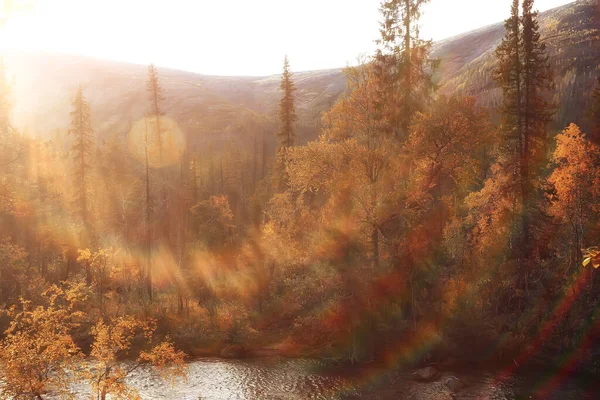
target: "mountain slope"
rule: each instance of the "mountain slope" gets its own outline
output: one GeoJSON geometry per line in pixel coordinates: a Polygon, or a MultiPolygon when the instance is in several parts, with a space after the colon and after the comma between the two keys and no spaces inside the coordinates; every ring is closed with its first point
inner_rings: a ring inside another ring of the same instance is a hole
{"type": "MultiPolygon", "coordinates": [[[[83,84],[93,111],[94,126],[100,138],[126,134],[134,123],[142,119],[148,107],[145,89],[146,67],[76,56],[45,54],[15,54],[7,56],[7,64],[15,77],[15,124],[35,134],[46,135],[56,130],[67,130],[69,121],[70,99],[78,84],[83,84]]],[[[158,69],[165,94],[164,111],[200,144],[218,143],[228,139],[248,141],[252,133],[266,134],[274,145],[279,97],[279,77],[227,77],[205,76],[177,70],[158,69]]],[[[540,14],[541,32],[548,45],[548,49],[556,80],[556,100],[559,106],[555,128],[560,129],[570,122],[576,122],[586,127],[585,118],[595,77],[600,75],[600,3],[596,0],[581,0],[540,14]]],[[[503,23],[497,24],[460,35],[434,44],[432,55],[442,61],[434,76],[441,93],[454,93],[477,96],[483,106],[498,107],[502,95],[491,79],[496,61],[494,51],[504,35],[503,23]]],[[[295,73],[295,79],[298,90],[298,135],[300,144],[315,138],[319,135],[321,116],[345,89],[345,79],[341,69],[295,73]]]]}
{"type": "MultiPolygon", "coordinates": [[[[572,121],[587,127],[585,115],[589,108],[591,93],[595,83],[596,76],[600,76],[600,3],[596,0],[580,0],[575,2],[540,14],[540,23],[542,38],[547,45],[547,54],[549,55],[556,86],[554,99],[558,105],[555,128],[560,129],[572,121]]],[[[501,103],[501,92],[495,85],[492,79],[492,72],[496,65],[495,49],[502,39],[504,32],[503,23],[498,23],[487,27],[436,43],[433,50],[433,57],[441,59],[441,64],[435,78],[441,86],[440,91],[444,93],[455,93],[476,96],[482,105],[495,108],[501,103]]]]}
{"type": "MultiPolygon", "coordinates": [[[[94,126],[99,137],[124,134],[147,113],[148,103],[145,85],[147,67],[143,66],[68,55],[46,54],[21,54],[8,55],[6,62],[10,71],[14,74],[16,100],[15,105],[15,124],[31,133],[44,135],[57,129],[67,130],[69,122],[70,100],[78,84],[83,85],[92,109],[94,126]]],[[[205,76],[183,71],[159,68],[159,77],[164,90],[164,113],[176,121],[184,131],[190,132],[199,142],[217,140],[243,133],[249,128],[271,131],[276,128],[275,119],[278,111],[279,77],[225,77],[205,76]]],[[[321,111],[330,107],[345,88],[345,79],[340,70],[295,73],[294,77],[298,90],[297,95],[298,111],[303,140],[313,139],[306,131],[318,131],[321,111]]]]}

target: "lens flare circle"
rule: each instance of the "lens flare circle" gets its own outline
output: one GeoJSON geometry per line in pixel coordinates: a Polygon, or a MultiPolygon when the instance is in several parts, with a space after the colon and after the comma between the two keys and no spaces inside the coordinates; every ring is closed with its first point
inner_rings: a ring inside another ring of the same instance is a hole
{"type": "Polygon", "coordinates": [[[176,121],[168,117],[162,116],[158,118],[151,116],[139,120],[134,124],[127,136],[127,143],[130,153],[141,162],[145,162],[147,149],[149,166],[153,168],[158,168],[171,166],[177,164],[180,160],[185,148],[185,136],[183,132],[176,121]]]}

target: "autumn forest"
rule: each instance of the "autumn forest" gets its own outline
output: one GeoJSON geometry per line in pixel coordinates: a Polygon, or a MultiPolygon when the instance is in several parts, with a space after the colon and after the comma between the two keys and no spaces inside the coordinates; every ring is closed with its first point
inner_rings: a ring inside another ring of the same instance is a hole
{"type": "Polygon", "coordinates": [[[73,382],[85,382],[93,399],[141,398],[127,378],[143,367],[169,383],[186,379],[189,361],[199,357],[245,358],[273,354],[283,357],[318,359],[355,368],[374,363],[389,371],[442,364],[503,366],[558,365],[567,372],[599,373],[600,325],[600,189],[600,59],[591,73],[596,84],[577,114],[563,113],[561,89],[533,0],[510,0],[511,15],[504,23],[504,36],[493,52],[494,67],[489,74],[500,96],[493,102],[481,102],[476,93],[448,89],[437,78],[442,59],[432,57],[433,43],[420,36],[419,22],[426,0],[383,0],[380,5],[380,34],[376,51],[344,70],[346,88],[311,125],[298,110],[298,94],[292,60],[283,57],[274,118],[255,115],[243,128],[247,139],[243,145],[230,140],[204,146],[164,105],[169,92],[162,80],[163,69],[150,64],[144,83],[143,118],[133,118],[125,135],[99,136],[95,130],[96,112],[82,84],[72,94],[69,108],[52,110],[70,122],[63,130],[45,136],[19,129],[13,122],[14,79],[0,66],[0,399],[70,398],[73,382]],[[299,132],[314,129],[313,140],[299,141],[299,132]]]}

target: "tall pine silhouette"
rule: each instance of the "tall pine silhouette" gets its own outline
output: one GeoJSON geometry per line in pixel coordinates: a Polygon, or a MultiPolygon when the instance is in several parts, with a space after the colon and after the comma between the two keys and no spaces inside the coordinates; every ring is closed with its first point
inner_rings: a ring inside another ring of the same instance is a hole
{"type": "Polygon", "coordinates": [[[145,178],[145,217],[146,239],[146,253],[147,261],[146,272],[144,278],[144,284],[149,301],[152,301],[153,297],[152,282],[152,219],[151,217],[152,203],[150,182],[149,151],[149,143],[147,118],[145,116],[144,121],[145,125],[144,144],[144,156],[145,178]]]}
{"type": "Polygon", "coordinates": [[[295,107],[295,98],[294,94],[296,90],[292,77],[289,61],[287,56],[285,56],[281,83],[280,87],[283,93],[280,103],[280,109],[279,113],[280,123],[280,128],[277,134],[280,142],[280,148],[286,148],[294,146],[296,137],[295,133],[294,124],[297,119],[295,107]]]}
{"type": "Polygon", "coordinates": [[[504,136],[502,142],[504,155],[513,161],[509,167],[516,168],[518,164],[516,160],[520,154],[522,135],[522,64],[521,56],[522,40],[520,25],[519,0],[513,0],[510,17],[505,22],[505,36],[496,50],[498,65],[494,73],[494,78],[497,84],[502,88],[503,100],[500,110],[502,115],[502,123],[504,136]]]}
{"type": "Polygon", "coordinates": [[[279,139],[279,145],[277,150],[276,183],[278,190],[283,190],[287,185],[287,176],[285,171],[286,155],[287,149],[294,146],[296,138],[294,124],[297,119],[295,104],[295,94],[296,88],[292,78],[292,73],[287,55],[284,60],[283,72],[280,87],[282,91],[282,97],[280,101],[280,108],[279,112],[280,126],[277,135],[279,139]]]}
{"type": "Polygon", "coordinates": [[[93,136],[93,132],[91,124],[91,113],[89,105],[84,95],[82,86],[79,86],[72,104],[71,121],[69,132],[74,138],[71,151],[75,165],[75,183],[74,181],[76,211],[80,215],[82,223],[89,228],[89,220],[88,187],[90,176],[90,162],[94,145],[93,136]]]}
{"type": "Polygon", "coordinates": [[[540,40],[538,17],[538,12],[532,11],[534,0],[523,0],[522,26],[523,46],[522,50],[523,70],[523,90],[522,117],[523,127],[522,131],[521,176],[521,193],[523,204],[523,237],[526,254],[529,255],[532,240],[531,231],[531,216],[535,196],[533,192],[540,177],[540,170],[541,162],[545,156],[548,139],[547,127],[555,112],[555,106],[548,100],[550,91],[554,88],[545,44],[540,40]]]}
{"type": "Polygon", "coordinates": [[[381,104],[379,108],[379,117],[385,121],[385,130],[402,142],[407,138],[412,117],[417,111],[422,111],[427,100],[429,92],[433,89],[430,75],[426,68],[431,42],[420,39],[418,22],[421,15],[421,8],[430,0],[386,0],[381,5],[380,9],[383,19],[380,25],[381,38],[377,42],[379,46],[375,58],[381,95],[381,104]]]}
{"type": "Polygon", "coordinates": [[[521,217],[517,229],[519,246],[515,247],[517,257],[528,258],[531,254],[533,241],[531,224],[537,198],[537,189],[541,173],[540,169],[548,141],[547,126],[553,116],[555,107],[548,99],[553,85],[545,46],[540,37],[537,13],[533,11],[533,0],[523,0],[521,16],[519,10],[520,0],[513,0],[510,17],[505,21],[506,34],[496,53],[498,60],[498,66],[494,73],[494,79],[503,91],[503,102],[501,108],[504,137],[502,141],[503,164],[509,173],[516,177],[514,192],[518,193],[521,217]]]}
{"type": "Polygon", "coordinates": [[[148,97],[150,104],[150,115],[154,116],[156,140],[157,142],[159,153],[159,160],[162,164],[163,150],[163,140],[160,119],[162,114],[161,103],[164,98],[162,88],[160,84],[156,67],[152,63],[148,69],[147,87],[148,97]]]}

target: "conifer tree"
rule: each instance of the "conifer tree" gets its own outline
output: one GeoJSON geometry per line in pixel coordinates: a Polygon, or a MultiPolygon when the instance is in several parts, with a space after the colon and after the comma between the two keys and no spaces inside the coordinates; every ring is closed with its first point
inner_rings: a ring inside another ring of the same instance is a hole
{"type": "Polygon", "coordinates": [[[521,147],[522,131],[522,63],[521,57],[522,39],[520,24],[519,0],[513,0],[510,17],[505,22],[505,36],[496,50],[496,56],[498,60],[498,66],[494,71],[494,79],[501,88],[503,95],[503,102],[501,106],[502,120],[504,137],[501,143],[504,155],[511,160],[511,167],[516,169],[521,147]]]}
{"type": "Polygon", "coordinates": [[[523,107],[522,150],[520,167],[521,183],[521,193],[523,205],[523,244],[528,248],[531,242],[530,223],[530,216],[534,193],[535,182],[539,179],[540,172],[536,165],[540,165],[539,161],[545,154],[545,148],[548,141],[547,127],[555,111],[555,106],[548,99],[548,94],[554,88],[545,44],[540,40],[538,13],[532,11],[534,0],[523,0],[522,29],[523,45],[522,50],[523,70],[523,107]]]}
{"type": "Polygon", "coordinates": [[[504,137],[500,144],[502,148],[502,161],[507,173],[518,178],[515,183],[515,187],[508,193],[520,193],[519,202],[522,208],[523,223],[521,227],[522,235],[519,239],[523,240],[526,236],[526,217],[524,211],[525,198],[524,191],[526,184],[522,178],[526,169],[523,164],[524,160],[524,144],[523,121],[524,114],[523,53],[523,35],[521,27],[520,0],[513,0],[510,17],[505,21],[505,36],[495,53],[498,59],[498,66],[494,72],[494,78],[503,91],[503,102],[501,106],[502,120],[504,137]]]}
{"type": "Polygon", "coordinates": [[[145,278],[145,285],[148,298],[151,302],[153,297],[152,294],[152,243],[151,210],[151,202],[150,181],[149,158],[148,152],[149,150],[148,127],[147,122],[147,117],[144,118],[145,126],[144,144],[145,174],[145,220],[146,228],[147,264],[145,278]]]}
{"type": "MultiPolygon", "coordinates": [[[[159,80],[157,69],[152,63],[148,68],[147,91],[150,108],[148,117],[153,118],[154,132],[154,136],[148,145],[158,149],[158,158],[152,157],[152,163],[160,168],[164,166],[164,144],[169,138],[165,139],[165,131],[161,123],[163,112],[161,105],[162,99],[164,101],[163,90],[159,80]]],[[[167,187],[167,183],[168,179],[164,171],[159,170],[155,176],[155,183],[157,183],[157,189],[154,195],[155,207],[153,216],[157,225],[157,229],[155,230],[156,240],[159,241],[169,236],[169,218],[168,214],[169,196],[170,192],[167,187]]],[[[147,121],[152,123],[152,120],[147,121]]]]}
{"type": "Polygon", "coordinates": [[[496,51],[498,66],[494,72],[494,78],[503,91],[503,103],[501,107],[504,137],[500,143],[502,162],[506,173],[515,177],[513,181],[515,185],[508,193],[515,196],[515,201],[519,205],[520,221],[514,221],[519,245],[514,247],[516,258],[530,258],[532,249],[532,214],[539,199],[536,192],[541,172],[539,167],[543,159],[548,138],[546,129],[555,111],[555,107],[548,99],[549,93],[553,86],[545,44],[540,40],[539,25],[536,12],[532,12],[534,0],[523,0],[521,15],[519,10],[520,0],[513,0],[511,15],[505,22],[506,36],[496,51]]]}
{"type": "Polygon", "coordinates": [[[431,77],[426,68],[428,54],[431,47],[431,42],[420,39],[418,22],[421,15],[421,8],[430,0],[386,0],[381,4],[380,11],[383,17],[380,27],[381,38],[377,41],[380,47],[377,51],[375,59],[379,77],[381,97],[382,101],[378,111],[380,115],[386,122],[386,131],[402,142],[408,137],[412,117],[417,112],[422,110],[433,87],[431,77]]]}
{"type": "Polygon", "coordinates": [[[279,145],[277,151],[277,159],[275,175],[276,179],[276,186],[278,190],[284,190],[287,185],[287,178],[285,170],[287,148],[294,146],[296,137],[295,133],[294,124],[297,119],[295,107],[295,100],[294,93],[296,89],[292,78],[292,74],[287,55],[284,60],[284,64],[282,78],[280,87],[283,93],[280,103],[280,112],[279,110],[280,126],[277,135],[279,139],[279,145]]]}
{"type": "Polygon", "coordinates": [[[88,226],[89,222],[88,213],[88,187],[90,171],[90,162],[94,145],[93,136],[93,132],[91,124],[91,113],[89,105],[84,96],[82,86],[79,86],[72,104],[71,119],[71,125],[69,130],[69,134],[73,135],[74,139],[71,151],[72,151],[75,164],[75,179],[74,186],[76,193],[76,200],[75,200],[77,212],[79,214],[84,225],[88,226]]]}
{"type": "Polygon", "coordinates": [[[152,63],[148,69],[147,91],[150,104],[150,114],[155,117],[156,138],[159,151],[159,161],[162,162],[163,141],[160,120],[162,114],[161,103],[164,98],[162,88],[160,84],[156,67],[152,63]]]}
{"type": "Polygon", "coordinates": [[[297,119],[295,108],[295,102],[294,93],[296,90],[292,77],[292,73],[290,69],[289,61],[287,56],[285,56],[282,78],[280,87],[283,93],[283,97],[280,101],[280,109],[279,113],[280,121],[280,128],[277,135],[278,135],[280,142],[280,149],[294,146],[296,137],[295,134],[294,123],[297,119]]]}

